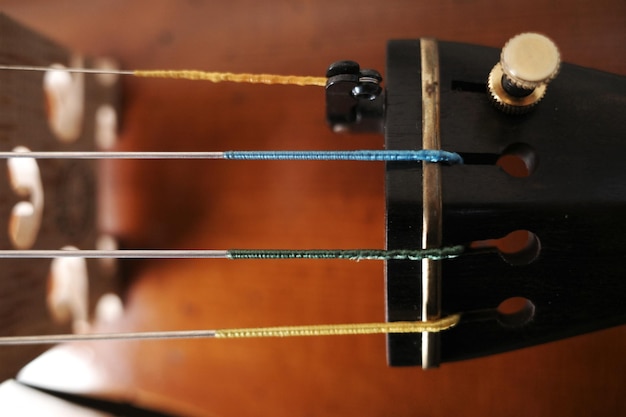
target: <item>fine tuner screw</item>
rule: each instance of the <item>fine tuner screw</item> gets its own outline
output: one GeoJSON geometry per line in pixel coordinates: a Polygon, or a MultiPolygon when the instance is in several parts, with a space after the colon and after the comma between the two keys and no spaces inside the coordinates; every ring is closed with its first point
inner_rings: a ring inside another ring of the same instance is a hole
{"type": "Polygon", "coordinates": [[[511,38],[503,47],[499,63],[495,65],[489,75],[488,84],[488,89],[491,100],[499,109],[508,114],[523,114],[532,109],[543,97],[548,83],[553,80],[559,71],[560,63],[560,55],[558,49],[552,40],[543,35],[535,33],[524,33],[511,38]]]}

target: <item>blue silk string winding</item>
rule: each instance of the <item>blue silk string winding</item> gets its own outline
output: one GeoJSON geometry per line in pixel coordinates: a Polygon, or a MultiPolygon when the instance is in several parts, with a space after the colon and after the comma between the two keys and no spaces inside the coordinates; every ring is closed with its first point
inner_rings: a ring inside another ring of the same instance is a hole
{"type": "Polygon", "coordinates": [[[241,160],[289,160],[312,161],[336,160],[353,161],[375,161],[398,162],[427,162],[436,163],[459,164],[463,164],[463,159],[458,153],[439,150],[358,150],[354,151],[228,151],[224,152],[224,159],[241,160]]]}

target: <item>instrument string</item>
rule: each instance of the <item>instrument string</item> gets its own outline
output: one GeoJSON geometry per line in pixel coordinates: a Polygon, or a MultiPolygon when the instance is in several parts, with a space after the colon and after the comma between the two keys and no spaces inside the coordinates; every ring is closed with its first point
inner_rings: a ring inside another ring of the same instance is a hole
{"type": "Polygon", "coordinates": [[[216,338],[229,339],[256,338],[271,338],[325,336],[368,335],[375,334],[441,332],[456,326],[461,320],[461,314],[454,314],[443,318],[434,320],[413,322],[401,322],[338,324],[244,328],[207,330],[144,332],[52,335],[34,336],[12,336],[0,337],[0,346],[15,345],[30,345],[53,344],[65,342],[90,341],[145,340],[216,338]]]}
{"type": "Polygon", "coordinates": [[[246,259],[271,260],[300,259],[340,259],[356,261],[367,260],[419,260],[426,259],[439,260],[455,258],[463,254],[466,246],[458,245],[447,247],[430,249],[394,250],[370,249],[307,249],[303,250],[287,249],[278,250],[272,249],[190,250],[51,250],[0,250],[0,259],[31,258],[66,258],[71,257],[92,258],[143,259],[221,259],[242,260],[246,259]]]}
{"type": "Polygon", "coordinates": [[[351,151],[236,151],[214,152],[142,152],[74,151],[62,152],[64,151],[0,152],[0,159],[19,158],[50,159],[220,159],[231,160],[314,161],[372,161],[395,162],[422,162],[456,164],[463,164],[463,159],[458,153],[439,150],[355,150],[351,151]]]}
{"type": "Polygon", "coordinates": [[[0,65],[0,70],[33,71],[37,72],[56,71],[63,71],[71,73],[99,74],[120,75],[133,76],[141,78],[181,79],[206,81],[215,83],[226,82],[259,84],[276,85],[319,86],[326,86],[327,77],[287,75],[242,73],[204,71],[196,70],[126,70],[86,68],[54,68],[39,66],[0,65]]]}

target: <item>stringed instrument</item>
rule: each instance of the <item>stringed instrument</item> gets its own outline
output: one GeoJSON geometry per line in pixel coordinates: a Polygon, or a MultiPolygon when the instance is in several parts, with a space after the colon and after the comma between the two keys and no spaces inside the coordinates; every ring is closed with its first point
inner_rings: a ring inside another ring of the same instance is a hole
{"type": "MultiPolygon", "coordinates": [[[[564,130],[554,133],[556,108],[562,112],[563,105],[560,97],[566,96],[570,99],[571,86],[575,85],[581,96],[572,107],[578,109],[589,107],[607,119],[598,125],[606,127],[606,134],[589,124],[594,134],[610,143],[618,142],[614,136],[615,126],[608,122],[618,120],[619,105],[623,99],[623,80],[619,77],[594,73],[594,84],[590,84],[584,76],[589,73],[564,64],[560,73],[547,89],[546,95],[529,114],[515,117],[502,113],[490,104],[484,85],[488,74],[499,60],[500,50],[437,42],[441,68],[441,137],[445,148],[460,152],[466,164],[460,166],[443,166],[442,189],[444,193],[443,240],[445,244],[463,243],[474,254],[443,262],[441,300],[445,313],[464,312],[469,319],[454,329],[442,333],[440,344],[443,361],[506,350],[623,322],[623,310],[619,304],[620,294],[619,235],[611,236],[611,230],[615,230],[621,210],[619,198],[608,205],[605,197],[588,199],[592,191],[601,197],[603,189],[611,190],[611,197],[619,196],[619,159],[619,143],[615,144],[617,150],[607,153],[607,160],[597,160],[599,165],[589,165],[591,173],[609,170],[614,183],[604,188],[591,181],[586,183],[589,188],[585,193],[585,177],[578,167],[595,148],[587,141],[577,141],[575,133],[568,142],[580,152],[565,152],[562,141],[549,142],[547,136],[560,137],[571,129],[578,133],[583,127],[559,122],[555,125],[564,130]],[[495,317],[497,305],[509,296],[521,296],[526,298],[521,309],[523,326],[511,326],[502,315],[495,317]],[[529,231],[523,233],[523,249],[512,257],[489,248],[494,246],[493,240],[516,230],[529,231]],[[502,154],[524,164],[526,178],[517,178],[506,173],[497,167],[498,159],[503,166],[502,154]],[[565,177],[579,179],[567,183],[557,174],[546,174],[545,167],[550,165],[550,155],[561,154],[559,171],[567,171],[565,177]],[[604,238],[585,240],[589,246],[573,245],[582,230],[591,231],[604,238]],[[468,144],[468,129],[462,124],[449,123],[457,117],[480,126],[468,144]],[[526,286],[529,275],[533,277],[532,282],[544,282],[539,288],[526,286]],[[589,276],[597,277],[601,272],[604,285],[601,289],[589,276]],[[571,258],[591,259],[571,268],[571,258]],[[593,259],[601,258],[606,269],[600,271],[593,259]],[[589,297],[588,292],[597,293],[602,295],[589,297]],[[510,282],[502,282],[501,276],[506,276],[510,282]],[[530,131],[542,134],[524,135],[530,131]],[[567,299],[556,299],[554,293],[567,299]],[[574,280],[579,286],[568,285],[574,280]],[[614,241],[607,241],[605,236],[610,236],[614,241]],[[567,277],[561,273],[564,269],[568,272],[567,277]],[[562,82],[562,77],[573,83],[562,82]],[[528,300],[534,306],[529,310],[528,300]],[[577,77],[583,78],[584,82],[578,82],[577,77]],[[608,163],[613,156],[616,162],[608,163]],[[501,200],[493,200],[495,194],[501,200]],[[598,91],[609,91],[599,95],[598,91]],[[572,185],[569,190],[564,184],[572,185]],[[544,194],[537,190],[546,189],[544,194]]],[[[201,178],[212,164],[218,164],[220,182],[223,177],[234,179],[236,193],[245,192],[251,201],[261,201],[274,191],[285,191],[285,182],[280,190],[268,189],[269,177],[294,170],[326,185],[323,190],[319,184],[311,186],[315,193],[330,192],[337,197],[315,201],[309,196],[304,199],[309,204],[279,202],[268,206],[279,213],[278,218],[264,225],[257,222],[241,231],[237,228],[235,219],[256,211],[254,205],[236,209],[232,202],[234,196],[220,202],[217,198],[204,208],[182,206],[170,196],[158,204],[162,210],[158,217],[161,228],[153,228],[154,218],[146,221],[146,230],[137,234],[132,231],[141,230],[141,222],[135,223],[142,210],[149,212],[157,209],[145,208],[129,213],[116,208],[121,215],[116,219],[117,224],[106,227],[121,236],[122,247],[222,247],[217,244],[206,244],[211,240],[201,234],[195,237],[193,232],[184,232],[184,227],[193,228],[188,219],[174,220],[179,223],[163,241],[164,230],[177,212],[197,213],[196,222],[208,211],[219,220],[211,226],[216,236],[222,236],[220,243],[227,247],[241,247],[235,236],[249,233],[252,237],[246,247],[267,247],[268,243],[260,238],[261,234],[279,230],[288,230],[284,216],[288,208],[299,208],[303,215],[292,228],[299,234],[311,228],[304,214],[313,213],[324,207],[330,209],[344,227],[338,228],[334,222],[324,226],[328,233],[323,236],[314,233],[310,243],[296,239],[297,247],[380,247],[385,243],[379,238],[372,238],[365,230],[357,231],[355,237],[345,236],[345,227],[357,218],[367,218],[376,214],[380,218],[387,211],[389,249],[421,246],[418,230],[421,217],[413,214],[422,210],[421,187],[405,187],[406,182],[420,184],[421,163],[389,163],[384,171],[381,166],[356,170],[354,163],[329,162],[317,167],[285,162],[270,164],[266,162],[251,163],[257,178],[252,178],[239,168],[224,165],[238,162],[212,162],[208,165],[185,161],[186,165],[165,161],[165,170],[160,178],[154,178],[156,165],[149,161],[133,168],[129,162],[115,161],[116,171],[124,170],[137,173],[132,181],[182,184],[182,191],[178,186],[176,193],[197,193],[185,179],[192,169],[196,178],[201,178]],[[356,191],[366,196],[364,200],[373,202],[382,189],[382,178],[387,177],[387,206],[380,201],[376,209],[363,209],[360,204],[352,206],[343,196],[353,192],[354,184],[367,184],[356,191]],[[175,233],[180,243],[183,235],[187,243],[179,245],[175,233]],[[148,174],[140,181],[142,171],[148,174]],[[394,220],[394,215],[399,215],[401,220],[394,220]],[[394,179],[394,174],[404,179],[394,179]],[[332,175],[326,172],[333,168],[332,175]]],[[[309,297],[307,283],[320,280],[328,289],[320,294],[318,308],[331,305],[339,309],[325,319],[329,322],[361,322],[380,318],[382,300],[359,299],[376,288],[381,293],[382,264],[376,265],[364,261],[356,264],[341,264],[342,272],[328,275],[328,271],[337,270],[339,261],[309,261],[158,261],[154,263],[121,263],[125,268],[141,278],[133,284],[132,295],[142,287],[145,293],[133,296],[145,300],[157,297],[160,291],[170,294],[174,291],[168,284],[164,288],[150,287],[150,283],[193,284],[194,291],[208,291],[210,305],[165,302],[160,308],[158,325],[154,320],[155,310],[144,313],[134,310],[138,298],[128,302],[125,325],[100,324],[100,331],[121,330],[140,330],[173,329],[168,322],[175,323],[174,317],[199,318],[215,323],[217,313],[241,304],[253,306],[264,315],[242,311],[232,316],[222,314],[219,326],[226,327],[319,323],[315,310],[304,306],[309,297]],[[275,278],[276,294],[267,294],[251,274],[270,275],[275,278]],[[345,289],[337,289],[337,274],[341,277],[345,289]],[[284,313],[292,309],[303,314],[288,317],[284,313]],[[285,305],[271,312],[269,306],[276,307],[279,299],[285,305]],[[247,294],[246,288],[255,288],[246,298],[238,298],[247,294]],[[210,278],[198,279],[199,271],[210,278]],[[293,275],[305,278],[294,283],[293,275]],[[306,268],[306,276],[302,277],[302,267],[306,268]],[[167,280],[168,273],[175,279],[167,280]]],[[[184,342],[179,345],[168,345],[169,341],[149,345],[145,342],[105,342],[88,347],[102,362],[95,367],[100,372],[107,368],[109,372],[97,386],[81,388],[80,376],[76,381],[72,392],[96,393],[107,398],[136,398],[140,405],[155,404],[166,410],[195,413],[176,403],[182,398],[192,399],[189,403],[198,405],[207,393],[203,385],[196,386],[176,401],[152,397],[149,393],[160,392],[170,378],[155,372],[147,359],[144,364],[132,352],[143,356],[150,355],[185,364],[194,356],[221,358],[221,360],[207,362],[207,367],[217,373],[226,386],[238,386],[238,381],[225,379],[229,368],[256,368],[248,372],[241,373],[249,383],[247,390],[262,390],[263,385],[271,381],[292,380],[295,374],[323,376],[315,369],[321,364],[313,362],[316,355],[324,358],[324,368],[329,369],[357,365],[355,373],[343,371],[327,374],[339,387],[349,382],[358,386],[346,390],[351,398],[363,398],[375,385],[391,383],[395,387],[385,394],[378,393],[386,399],[383,406],[388,409],[390,396],[400,395],[393,381],[403,381],[396,376],[407,371],[392,368],[383,378],[374,382],[357,381],[358,369],[368,369],[363,365],[372,361],[371,353],[376,352],[384,358],[384,345],[365,336],[359,336],[352,342],[312,340],[241,341],[235,345],[228,341],[184,342]],[[146,375],[153,380],[145,384],[129,395],[123,395],[123,391],[134,385],[133,377],[146,375]],[[137,370],[129,373],[110,371],[129,361],[138,364],[137,370]],[[287,371],[287,378],[267,379],[261,375],[271,375],[280,370],[287,371]],[[120,359],[118,352],[126,352],[128,359],[120,359]],[[268,371],[258,370],[262,362],[268,367],[268,371]],[[220,347],[212,343],[227,343],[220,347]],[[250,349],[258,355],[249,355],[250,349]]],[[[382,124],[386,130],[387,150],[397,146],[401,149],[422,147],[415,143],[394,145],[393,138],[405,136],[400,129],[415,129],[420,120],[413,115],[405,122],[393,117],[407,117],[404,105],[420,106],[422,92],[419,77],[413,80],[414,74],[424,72],[420,58],[421,40],[390,43],[387,55],[387,68],[384,72],[383,92],[387,105],[383,114],[374,100],[365,100],[366,112],[372,124],[366,130],[377,130],[382,124]],[[401,79],[405,73],[412,74],[406,79],[401,79]]],[[[387,268],[388,317],[414,320],[420,318],[418,299],[402,294],[419,293],[419,261],[388,261],[387,268]],[[399,275],[412,277],[399,286],[394,278],[399,275]],[[393,298],[394,291],[401,296],[393,298]]],[[[387,351],[392,365],[422,364],[420,344],[422,335],[389,336],[387,351]]],[[[297,410],[296,406],[311,407],[306,392],[289,392],[290,400],[284,400],[285,391],[279,389],[275,396],[264,389],[261,397],[270,403],[286,401],[285,409],[297,410]]],[[[215,143],[215,149],[259,149],[257,135],[243,139],[240,145],[215,143]]],[[[133,146],[122,139],[119,146],[123,149],[154,150],[159,148],[150,136],[133,146]]],[[[356,139],[370,146],[344,146],[352,148],[374,148],[380,145],[380,136],[370,135],[356,139]]],[[[235,405],[232,400],[226,400],[217,406],[218,414],[229,408],[246,413],[244,404],[235,405]]],[[[205,189],[218,190],[227,197],[233,186],[217,185],[207,176],[205,189]]],[[[472,369],[471,362],[443,366],[439,372],[451,372],[445,368],[458,366],[457,373],[472,369]]],[[[307,194],[297,182],[286,188],[293,194],[307,194]]],[[[316,138],[312,138],[305,148],[314,149],[324,148],[316,138]]],[[[354,71],[349,69],[348,85],[348,93],[354,89],[354,71]]],[[[332,87],[337,84],[331,84],[326,87],[326,104],[332,103],[332,87]]],[[[343,96],[348,103],[349,115],[353,112],[354,98],[348,94],[343,96]]],[[[230,92],[232,87],[212,86],[212,93],[230,92]]],[[[207,150],[206,144],[187,144],[187,148],[207,150]]],[[[277,239],[269,247],[290,247],[277,239]]],[[[267,115],[252,117],[262,126],[267,115]]],[[[41,385],[55,390],[54,383],[43,381],[41,385]]],[[[72,243],[81,246],[79,242],[54,243],[46,248],[72,243]]],[[[291,141],[274,147],[290,149],[291,141]]],[[[159,361],[161,369],[171,369],[171,365],[159,361]]],[[[149,89],[148,79],[136,85],[149,89]]],[[[179,328],[199,328],[195,326],[173,324],[179,328]]],[[[163,149],[180,149],[176,145],[168,144],[163,149]]],[[[261,208],[260,218],[264,212],[271,218],[270,212],[261,208]]],[[[200,88],[196,86],[172,87],[193,89],[200,88]]],[[[202,412],[212,413],[213,408],[205,408],[202,412]]],[[[336,130],[351,130],[349,125],[336,130]]],[[[411,379],[420,378],[419,374],[412,374],[411,379]]],[[[618,403],[608,403],[614,410],[618,403]]],[[[372,74],[368,73],[367,81],[371,82],[372,74]]],[[[318,101],[317,106],[323,109],[324,104],[318,101]]],[[[296,110],[294,118],[302,118],[296,110]]],[[[353,401],[348,400],[346,404],[354,406],[353,401]]],[[[118,178],[118,184],[126,184],[118,178]]],[[[354,130],[363,130],[361,125],[354,130]]],[[[49,266],[49,261],[40,264],[49,266]]]]}

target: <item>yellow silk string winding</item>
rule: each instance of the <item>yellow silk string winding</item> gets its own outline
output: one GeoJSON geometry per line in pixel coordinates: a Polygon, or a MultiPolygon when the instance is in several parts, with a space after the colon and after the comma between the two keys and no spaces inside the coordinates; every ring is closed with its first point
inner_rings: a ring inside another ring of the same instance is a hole
{"type": "Polygon", "coordinates": [[[323,336],[357,335],[374,334],[405,333],[440,332],[451,328],[458,324],[460,320],[460,314],[455,314],[440,319],[423,322],[400,322],[378,323],[344,324],[317,325],[299,326],[289,326],[258,328],[226,329],[216,330],[214,337],[219,338],[261,338],[284,337],[323,336]]]}
{"type": "Polygon", "coordinates": [[[325,86],[327,79],[324,77],[285,75],[243,73],[219,72],[211,72],[195,70],[136,70],[132,72],[134,76],[146,78],[160,78],[181,79],[209,81],[214,83],[227,82],[265,84],[276,84],[306,86],[325,86]]]}

